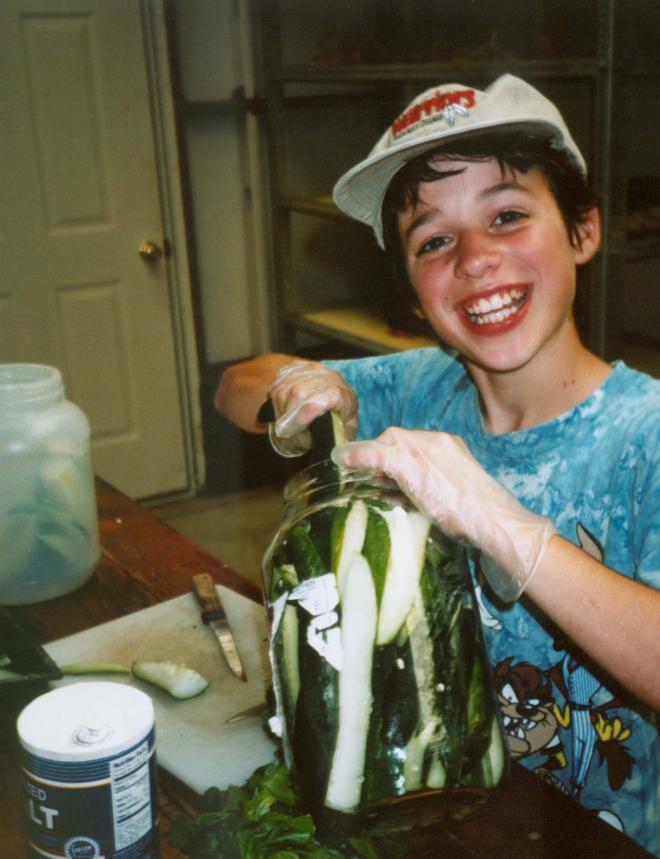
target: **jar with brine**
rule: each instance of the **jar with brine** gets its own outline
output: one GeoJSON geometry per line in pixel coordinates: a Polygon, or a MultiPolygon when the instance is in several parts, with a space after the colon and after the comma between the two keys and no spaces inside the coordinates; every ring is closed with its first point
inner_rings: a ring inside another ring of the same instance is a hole
{"type": "Polygon", "coordinates": [[[99,555],[98,525],[90,450],[90,427],[84,413],[65,397],[61,372],[54,367],[32,364],[0,364],[0,603],[10,605],[33,603],[62,595],[82,586],[91,575],[99,555]]]}
{"type": "Polygon", "coordinates": [[[270,654],[277,714],[271,724],[280,735],[284,759],[300,780],[301,792],[318,824],[331,826],[351,818],[363,822],[372,817],[415,824],[462,816],[486,799],[507,772],[508,759],[470,575],[466,547],[447,537],[413,506],[393,482],[370,475],[341,473],[330,460],[319,462],[293,476],[285,488],[285,518],[264,554],[263,586],[268,609],[270,654]]]}

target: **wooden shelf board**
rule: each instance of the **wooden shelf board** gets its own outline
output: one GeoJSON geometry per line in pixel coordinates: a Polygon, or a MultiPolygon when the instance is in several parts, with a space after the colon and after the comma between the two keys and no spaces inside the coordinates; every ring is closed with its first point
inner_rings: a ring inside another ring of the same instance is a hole
{"type": "Polygon", "coordinates": [[[330,195],[310,197],[290,195],[292,196],[285,196],[279,201],[282,207],[294,212],[323,217],[327,217],[345,220],[348,216],[338,209],[334,203],[330,195]]]}
{"type": "Polygon", "coordinates": [[[304,312],[291,317],[287,320],[295,326],[306,331],[327,336],[372,352],[381,354],[418,348],[438,346],[436,342],[428,338],[393,330],[386,321],[375,314],[361,308],[344,307],[304,312]]]}
{"type": "Polygon", "coordinates": [[[660,236],[656,235],[646,237],[628,238],[625,244],[615,247],[614,252],[619,254],[627,260],[647,259],[660,257],[660,236]]]}
{"type": "MultiPolygon", "coordinates": [[[[490,76],[511,70],[512,60],[504,58],[469,62],[458,60],[439,63],[435,62],[418,64],[412,63],[366,64],[317,63],[284,65],[281,70],[280,79],[285,82],[331,82],[397,81],[446,79],[456,74],[469,75],[473,78],[490,76]]],[[[516,73],[526,78],[571,78],[591,77],[601,69],[598,58],[569,58],[540,60],[520,59],[515,62],[516,73]]]]}

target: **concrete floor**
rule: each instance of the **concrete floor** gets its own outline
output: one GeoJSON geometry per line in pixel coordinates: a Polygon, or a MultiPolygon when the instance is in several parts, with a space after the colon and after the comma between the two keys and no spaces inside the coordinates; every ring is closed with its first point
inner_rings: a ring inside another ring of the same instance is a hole
{"type": "Polygon", "coordinates": [[[202,496],[151,508],[154,514],[259,586],[261,581],[261,559],[270,538],[281,521],[283,513],[281,487],[265,487],[222,496],[202,496]]]}

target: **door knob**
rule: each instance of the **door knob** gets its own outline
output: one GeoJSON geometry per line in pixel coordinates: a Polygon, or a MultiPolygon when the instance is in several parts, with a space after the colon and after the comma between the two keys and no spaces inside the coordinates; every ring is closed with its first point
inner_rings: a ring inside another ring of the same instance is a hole
{"type": "Polygon", "coordinates": [[[144,241],[139,247],[138,252],[142,259],[148,262],[155,262],[159,260],[163,254],[162,248],[152,241],[144,241]]]}

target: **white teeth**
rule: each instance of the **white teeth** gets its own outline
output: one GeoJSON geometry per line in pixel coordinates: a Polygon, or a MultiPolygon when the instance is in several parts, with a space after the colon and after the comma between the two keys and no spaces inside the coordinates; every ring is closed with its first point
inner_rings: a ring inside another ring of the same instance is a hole
{"type": "Polygon", "coordinates": [[[503,309],[496,312],[492,312],[482,316],[477,316],[471,312],[470,315],[472,321],[478,324],[483,324],[496,322],[500,322],[514,314],[517,310],[514,306],[509,308],[503,309]]]}
{"type": "Polygon", "coordinates": [[[517,309],[525,295],[525,290],[516,288],[504,293],[497,293],[487,298],[483,297],[479,299],[473,304],[465,308],[470,317],[472,322],[480,324],[500,322],[512,315],[517,309]]]}

